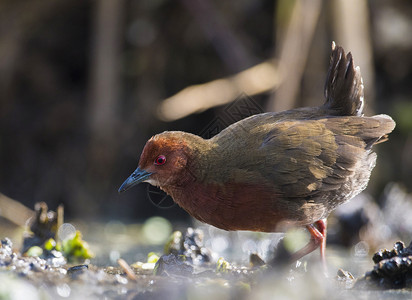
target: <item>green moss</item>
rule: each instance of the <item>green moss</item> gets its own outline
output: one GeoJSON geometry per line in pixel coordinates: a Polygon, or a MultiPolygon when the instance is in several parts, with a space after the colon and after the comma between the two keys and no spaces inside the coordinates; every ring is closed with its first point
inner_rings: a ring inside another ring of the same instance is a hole
{"type": "Polygon", "coordinates": [[[42,255],[43,253],[43,249],[41,247],[37,246],[32,246],[26,253],[26,255],[32,257],[37,256],[37,257],[42,255]]]}
{"type": "Polygon", "coordinates": [[[159,256],[155,253],[154,252],[150,252],[149,254],[148,252],[147,263],[155,263],[159,260],[159,256]]]}
{"type": "Polygon", "coordinates": [[[230,267],[230,266],[229,262],[225,261],[223,257],[220,257],[217,262],[216,271],[218,273],[227,273],[229,271],[230,267]]]}
{"type": "Polygon", "coordinates": [[[182,247],[183,241],[183,236],[182,232],[178,231],[176,231],[172,233],[169,238],[165,244],[164,249],[164,253],[166,254],[170,254],[172,253],[176,255],[178,254],[181,247],[182,247]]]}
{"type": "Polygon", "coordinates": [[[56,248],[57,243],[56,242],[53,238],[51,238],[45,242],[44,245],[44,249],[48,251],[50,251],[56,248]]]}
{"type": "Polygon", "coordinates": [[[69,238],[63,241],[62,242],[62,251],[64,255],[70,262],[74,262],[94,257],[94,255],[90,250],[88,245],[82,238],[81,232],[77,230],[75,235],[73,238],[69,238]]]}

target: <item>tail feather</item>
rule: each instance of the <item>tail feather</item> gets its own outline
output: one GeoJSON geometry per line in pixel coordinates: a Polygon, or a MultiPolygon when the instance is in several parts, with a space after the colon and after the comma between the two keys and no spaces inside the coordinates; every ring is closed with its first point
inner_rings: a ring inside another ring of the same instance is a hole
{"type": "Polygon", "coordinates": [[[389,116],[384,114],[379,114],[381,115],[376,115],[370,118],[377,120],[379,125],[369,129],[368,131],[372,132],[376,137],[366,140],[366,149],[370,149],[373,145],[378,144],[384,142],[388,140],[388,136],[394,129],[396,125],[395,121],[389,116]]]}
{"type": "Polygon", "coordinates": [[[362,114],[364,103],[364,88],[360,70],[360,67],[355,67],[351,53],[346,54],[343,48],[332,42],[332,49],[331,60],[325,84],[325,91],[324,91],[326,99],[324,106],[331,115],[342,116],[362,116],[362,114]]]}

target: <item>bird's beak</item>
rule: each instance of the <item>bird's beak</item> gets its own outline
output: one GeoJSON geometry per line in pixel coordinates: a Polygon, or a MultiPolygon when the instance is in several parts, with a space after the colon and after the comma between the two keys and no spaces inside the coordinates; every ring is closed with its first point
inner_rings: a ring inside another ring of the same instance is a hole
{"type": "Polygon", "coordinates": [[[120,187],[118,191],[120,193],[121,193],[142,182],[149,178],[152,173],[146,171],[139,168],[137,168],[123,183],[120,187]]]}

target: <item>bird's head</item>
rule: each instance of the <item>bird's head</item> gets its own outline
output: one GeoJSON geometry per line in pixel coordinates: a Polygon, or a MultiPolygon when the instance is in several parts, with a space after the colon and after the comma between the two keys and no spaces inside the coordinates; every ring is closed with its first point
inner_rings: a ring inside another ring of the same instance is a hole
{"type": "Polygon", "coordinates": [[[180,186],[188,181],[196,179],[188,167],[189,161],[193,160],[194,150],[193,139],[197,140],[202,138],[183,132],[175,132],[166,132],[153,136],[146,144],[141,155],[137,169],[126,179],[119,189],[119,193],[123,192],[136,185],[142,182],[147,182],[153,185],[163,188],[170,186],[180,186]]]}

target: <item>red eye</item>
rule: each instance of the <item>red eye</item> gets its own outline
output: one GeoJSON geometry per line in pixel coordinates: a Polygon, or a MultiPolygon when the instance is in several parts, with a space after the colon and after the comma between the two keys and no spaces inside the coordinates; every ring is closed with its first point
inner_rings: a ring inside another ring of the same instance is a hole
{"type": "Polygon", "coordinates": [[[154,164],[157,165],[161,165],[165,164],[166,160],[166,157],[163,155],[159,155],[155,160],[154,164]]]}

